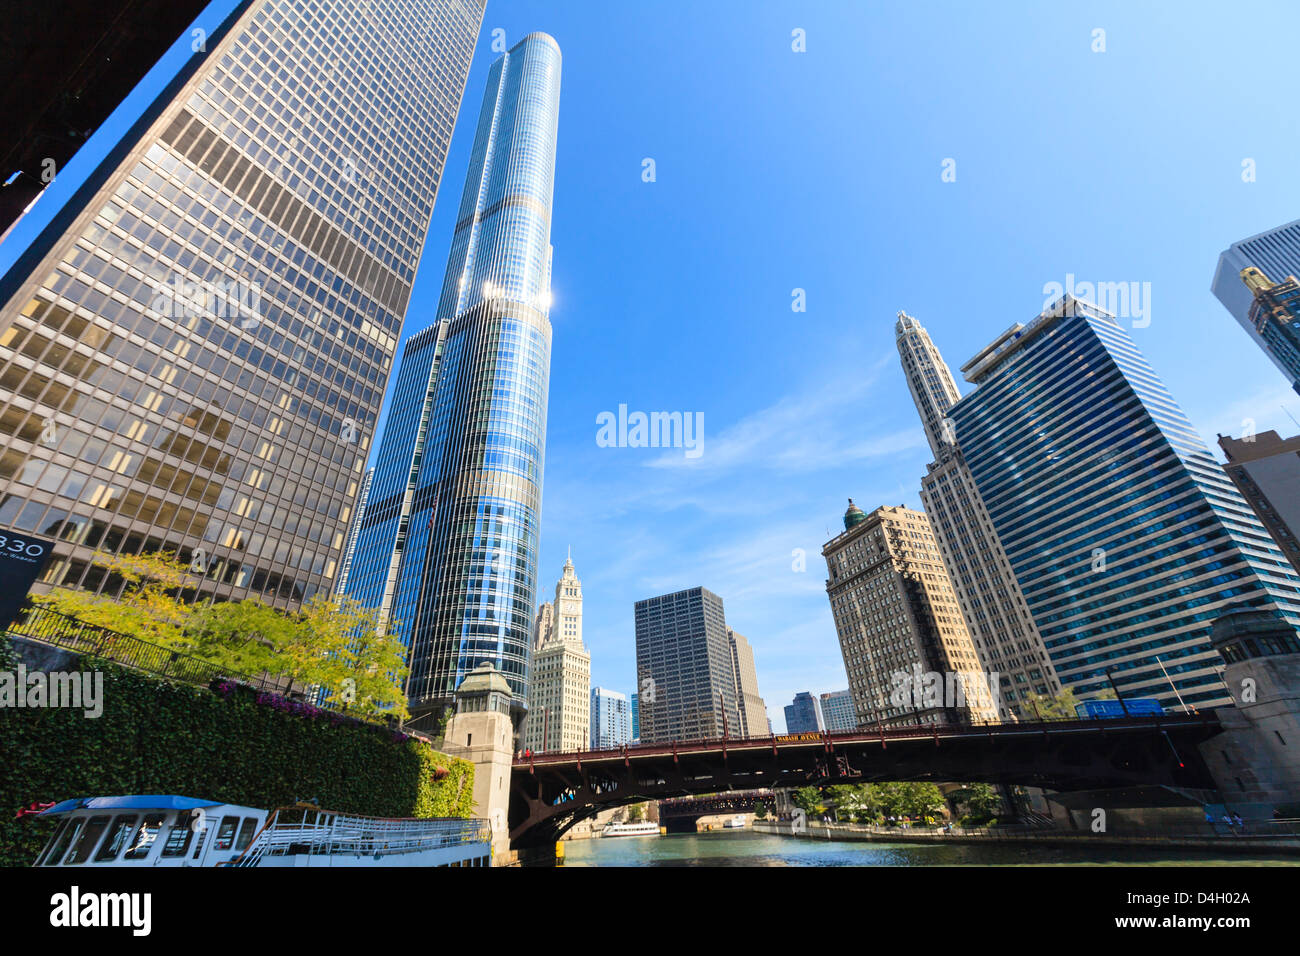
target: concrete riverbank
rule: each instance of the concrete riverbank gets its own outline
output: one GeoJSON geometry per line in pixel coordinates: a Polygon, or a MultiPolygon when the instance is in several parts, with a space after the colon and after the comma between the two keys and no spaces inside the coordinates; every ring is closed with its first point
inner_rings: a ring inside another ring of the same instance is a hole
{"type": "Polygon", "coordinates": [[[928,828],[874,827],[844,824],[828,824],[808,822],[802,832],[796,832],[792,821],[754,821],[753,828],[756,832],[814,840],[832,840],[886,843],[987,844],[1037,844],[1041,845],[1135,847],[1210,850],[1217,854],[1247,855],[1258,854],[1293,854],[1300,858],[1300,836],[1283,836],[1177,833],[1096,833],[1089,831],[1053,830],[1049,828],[1019,829],[1008,828],[970,829],[956,828],[950,833],[928,828]]]}

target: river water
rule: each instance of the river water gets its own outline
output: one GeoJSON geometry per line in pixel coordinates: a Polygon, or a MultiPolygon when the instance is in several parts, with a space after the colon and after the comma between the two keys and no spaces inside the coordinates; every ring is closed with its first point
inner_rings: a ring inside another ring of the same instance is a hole
{"type": "Polygon", "coordinates": [[[886,867],[1020,865],[1104,865],[1223,866],[1298,865],[1300,860],[1293,856],[1206,856],[1204,852],[1137,848],[1132,849],[1007,845],[966,845],[892,844],[789,837],[742,830],[644,837],[597,838],[564,842],[565,866],[881,866],[886,867]]]}

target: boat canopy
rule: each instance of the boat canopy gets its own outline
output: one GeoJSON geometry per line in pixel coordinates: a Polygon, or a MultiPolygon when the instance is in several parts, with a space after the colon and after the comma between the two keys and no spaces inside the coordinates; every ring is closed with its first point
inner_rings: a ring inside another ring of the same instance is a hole
{"type": "Polygon", "coordinates": [[[74,798],[60,802],[41,813],[40,816],[50,816],[81,809],[102,810],[128,809],[143,810],[187,810],[217,806],[223,806],[220,802],[176,795],[131,795],[127,796],[92,797],[74,798]]]}

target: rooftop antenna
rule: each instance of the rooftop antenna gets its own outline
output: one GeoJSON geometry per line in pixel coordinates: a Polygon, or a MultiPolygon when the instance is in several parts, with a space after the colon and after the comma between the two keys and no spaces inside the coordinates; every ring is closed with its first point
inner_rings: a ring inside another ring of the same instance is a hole
{"type": "Polygon", "coordinates": [[[1284,406],[1280,406],[1283,410],[1294,423],[1300,428],[1300,421],[1297,421],[1295,417],[1291,414],[1287,408],[1283,405],[1284,406]]]}

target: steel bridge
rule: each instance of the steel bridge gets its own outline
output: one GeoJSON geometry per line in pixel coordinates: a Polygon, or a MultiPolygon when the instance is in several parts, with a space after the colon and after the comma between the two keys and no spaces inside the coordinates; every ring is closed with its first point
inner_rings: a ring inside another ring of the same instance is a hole
{"type": "Polygon", "coordinates": [[[768,790],[742,790],[687,797],[672,798],[659,801],[659,820],[671,832],[694,832],[696,823],[701,817],[752,812],[761,804],[771,813],[776,809],[776,795],[768,790]]]}
{"type": "Polygon", "coordinates": [[[1197,746],[1222,730],[1216,716],[1211,713],[967,726],[921,726],[741,739],[700,740],[577,753],[535,754],[516,758],[512,766],[509,823],[511,845],[525,851],[555,842],[572,824],[609,808],[647,800],[732,791],[880,781],[969,781],[1036,786],[1060,792],[1154,785],[1190,790],[1215,788],[1197,746]]]}

